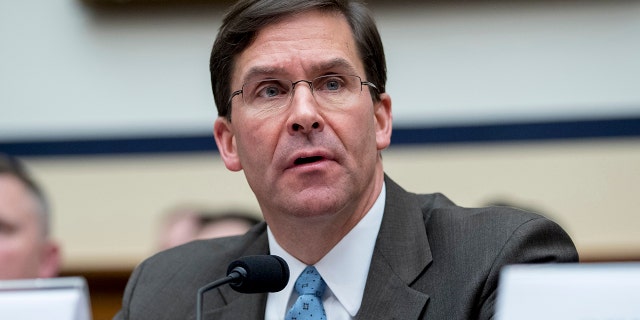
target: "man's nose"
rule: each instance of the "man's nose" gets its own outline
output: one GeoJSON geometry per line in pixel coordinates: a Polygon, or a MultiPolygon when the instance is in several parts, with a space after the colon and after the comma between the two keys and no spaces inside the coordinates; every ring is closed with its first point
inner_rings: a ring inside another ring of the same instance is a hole
{"type": "Polygon", "coordinates": [[[290,115],[287,124],[287,128],[290,134],[302,133],[307,134],[313,131],[313,130],[322,131],[324,126],[324,121],[321,114],[318,112],[320,107],[317,102],[313,93],[311,82],[306,80],[300,80],[293,84],[290,110],[290,115]],[[297,84],[302,84],[301,86],[297,86],[297,84]]]}

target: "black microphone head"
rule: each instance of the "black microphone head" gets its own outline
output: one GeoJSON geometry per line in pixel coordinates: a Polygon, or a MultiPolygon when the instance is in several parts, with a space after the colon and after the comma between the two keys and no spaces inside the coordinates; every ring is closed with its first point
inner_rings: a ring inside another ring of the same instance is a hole
{"type": "Polygon", "coordinates": [[[238,272],[241,276],[237,281],[231,282],[230,286],[235,290],[242,293],[252,293],[277,292],[283,289],[287,285],[289,278],[289,269],[287,264],[281,257],[273,255],[255,255],[253,256],[246,256],[232,262],[228,267],[227,273],[228,275],[234,272],[238,272]]]}

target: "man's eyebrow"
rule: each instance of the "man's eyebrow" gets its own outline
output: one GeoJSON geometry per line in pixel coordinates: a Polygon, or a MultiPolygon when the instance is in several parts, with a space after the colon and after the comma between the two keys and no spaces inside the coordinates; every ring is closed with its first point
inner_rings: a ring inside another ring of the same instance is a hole
{"type": "Polygon", "coordinates": [[[357,75],[356,68],[350,62],[343,58],[335,58],[330,60],[323,62],[313,66],[312,70],[315,74],[328,72],[331,71],[339,71],[339,73],[346,73],[352,75],[357,75]]]}
{"type": "Polygon", "coordinates": [[[266,66],[256,66],[251,68],[250,68],[248,72],[243,76],[242,81],[243,84],[251,81],[255,81],[257,78],[261,78],[275,74],[284,72],[279,68],[272,67],[266,66]]]}
{"type": "MultiPolygon", "coordinates": [[[[356,68],[347,60],[343,58],[336,58],[318,63],[311,66],[311,72],[316,76],[331,72],[336,73],[346,73],[352,75],[357,75],[356,68]]],[[[285,70],[281,68],[269,66],[255,66],[250,68],[242,78],[242,82],[243,84],[248,82],[255,81],[261,78],[279,76],[287,73],[285,70]]],[[[295,81],[300,79],[291,79],[295,81]]]]}

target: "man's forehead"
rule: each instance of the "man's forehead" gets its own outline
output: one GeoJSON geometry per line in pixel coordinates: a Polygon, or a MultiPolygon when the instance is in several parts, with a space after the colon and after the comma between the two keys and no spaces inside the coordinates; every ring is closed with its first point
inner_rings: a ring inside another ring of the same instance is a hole
{"type": "Polygon", "coordinates": [[[5,210],[3,214],[8,215],[8,208],[11,207],[11,210],[17,210],[21,213],[32,213],[34,219],[43,210],[37,196],[18,178],[10,174],[0,174],[0,206],[5,210]]]}
{"type": "Polygon", "coordinates": [[[265,26],[257,32],[253,41],[241,52],[234,59],[234,70],[232,79],[243,82],[249,81],[256,77],[275,75],[283,76],[292,71],[294,67],[302,67],[307,73],[314,74],[328,72],[335,70],[342,73],[357,74],[362,67],[355,40],[351,27],[342,13],[330,11],[312,10],[290,16],[265,26]]]}

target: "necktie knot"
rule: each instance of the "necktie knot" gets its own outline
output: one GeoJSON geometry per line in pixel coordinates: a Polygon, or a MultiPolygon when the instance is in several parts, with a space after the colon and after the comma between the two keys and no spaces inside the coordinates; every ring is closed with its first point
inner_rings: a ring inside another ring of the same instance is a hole
{"type": "Polygon", "coordinates": [[[298,278],[295,284],[295,289],[299,295],[314,295],[318,297],[322,297],[326,288],[326,284],[314,266],[307,266],[298,278]]]}
{"type": "Polygon", "coordinates": [[[326,288],[326,284],[314,266],[308,266],[301,274],[296,281],[295,285],[295,289],[299,296],[291,309],[287,313],[285,320],[326,320],[326,315],[322,303],[322,296],[326,288]]]}

